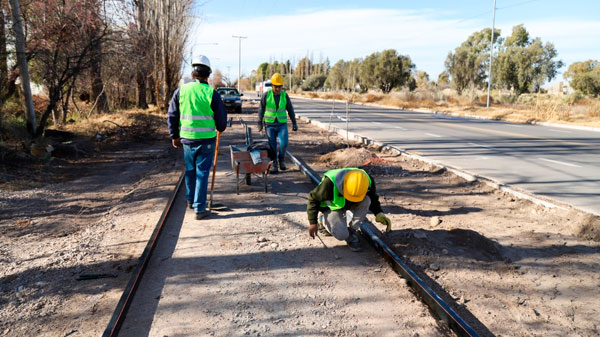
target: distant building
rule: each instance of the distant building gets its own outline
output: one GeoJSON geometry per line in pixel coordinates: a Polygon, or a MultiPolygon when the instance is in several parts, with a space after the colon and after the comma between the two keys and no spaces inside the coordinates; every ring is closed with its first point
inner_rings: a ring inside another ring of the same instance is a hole
{"type": "Polygon", "coordinates": [[[573,92],[573,89],[566,83],[562,81],[559,81],[552,84],[548,91],[551,95],[552,94],[560,96],[569,94],[573,92]]]}

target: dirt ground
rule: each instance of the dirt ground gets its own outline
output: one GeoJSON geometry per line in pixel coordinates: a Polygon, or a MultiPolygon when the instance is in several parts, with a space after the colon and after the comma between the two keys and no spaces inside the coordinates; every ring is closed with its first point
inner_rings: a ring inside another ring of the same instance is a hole
{"type": "MultiPolygon", "coordinates": [[[[339,166],[362,166],[375,176],[383,208],[393,221],[393,231],[383,236],[421,277],[448,300],[458,302],[456,310],[483,335],[510,336],[596,336],[600,334],[600,244],[592,239],[598,231],[598,219],[574,210],[548,209],[495,190],[479,182],[469,183],[447,172],[396,154],[361,148],[344,149],[342,139],[300,121],[300,132],[290,134],[291,151],[306,160],[318,173],[339,166]]],[[[0,336],[96,336],[103,330],[181,172],[181,161],[163,131],[152,143],[128,139],[127,147],[111,147],[93,156],[76,159],[77,169],[67,180],[14,191],[2,188],[0,222],[0,336]]],[[[422,306],[414,316],[424,315],[429,328],[401,327],[406,317],[395,317],[403,336],[431,336],[448,334],[435,326],[422,306]]],[[[284,220],[295,223],[295,230],[285,234],[297,237],[304,244],[319,248],[320,242],[306,238],[306,220],[300,215],[284,220]]],[[[251,193],[251,197],[257,205],[276,202],[278,194],[251,193]]],[[[276,210],[265,207],[266,212],[254,220],[266,225],[278,220],[276,210]]],[[[52,161],[31,174],[55,176],[58,169],[52,161]]],[[[226,282],[236,296],[244,296],[246,289],[233,280],[226,282]]],[[[321,276],[317,270],[310,280],[299,277],[298,282],[322,281],[333,274],[321,276]]],[[[250,318],[223,316],[217,322],[246,321],[250,318]]],[[[370,267],[376,276],[390,269],[381,264],[370,267]]],[[[234,241],[214,245],[216,251],[238,245],[234,241]]],[[[330,330],[350,334],[354,327],[350,324],[330,330]]],[[[407,287],[398,279],[398,297],[407,287]]],[[[379,335],[364,329],[356,335],[379,335]]],[[[271,187],[277,190],[279,181],[271,179],[271,187]]],[[[326,244],[338,244],[334,239],[324,238],[326,244]]],[[[17,171],[5,171],[6,176],[16,176],[17,171]]],[[[63,159],[59,164],[69,166],[70,160],[63,159]]],[[[296,185],[306,193],[306,183],[296,185]]]]}

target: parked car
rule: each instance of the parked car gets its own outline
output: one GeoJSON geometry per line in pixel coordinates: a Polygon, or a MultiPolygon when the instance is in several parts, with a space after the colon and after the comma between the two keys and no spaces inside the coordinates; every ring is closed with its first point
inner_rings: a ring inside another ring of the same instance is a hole
{"type": "Polygon", "coordinates": [[[236,113],[242,113],[242,101],[241,97],[243,94],[238,92],[237,88],[227,87],[220,87],[216,90],[221,96],[224,104],[228,112],[232,111],[236,113]]]}

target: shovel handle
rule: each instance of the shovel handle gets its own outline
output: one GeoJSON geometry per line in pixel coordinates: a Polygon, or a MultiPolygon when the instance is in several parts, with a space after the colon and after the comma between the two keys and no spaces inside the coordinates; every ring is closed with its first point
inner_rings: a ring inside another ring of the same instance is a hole
{"type": "Polygon", "coordinates": [[[218,155],[218,151],[219,147],[220,139],[221,132],[219,131],[218,130],[217,135],[216,142],[214,159],[213,164],[213,169],[211,185],[211,195],[214,188],[214,186],[216,170],[218,155]]]}

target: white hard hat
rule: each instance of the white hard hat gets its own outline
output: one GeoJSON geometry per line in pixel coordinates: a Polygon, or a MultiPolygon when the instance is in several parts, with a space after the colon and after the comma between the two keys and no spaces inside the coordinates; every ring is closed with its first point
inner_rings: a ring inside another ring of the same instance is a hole
{"type": "Polygon", "coordinates": [[[200,65],[204,65],[210,68],[211,68],[210,64],[210,60],[206,56],[202,55],[197,55],[199,56],[195,56],[192,60],[192,66],[200,65]]]}

